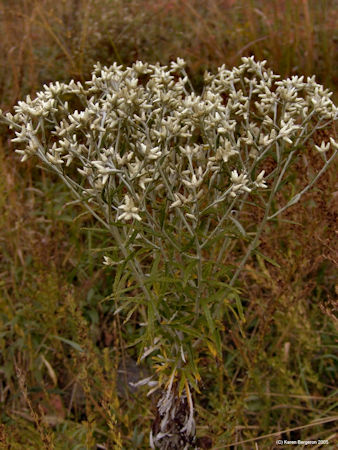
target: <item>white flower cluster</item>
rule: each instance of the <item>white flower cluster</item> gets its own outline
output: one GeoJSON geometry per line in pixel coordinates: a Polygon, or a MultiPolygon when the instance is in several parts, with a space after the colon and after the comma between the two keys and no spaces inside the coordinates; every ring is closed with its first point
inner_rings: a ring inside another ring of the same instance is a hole
{"type": "MultiPolygon", "coordinates": [[[[239,67],[228,70],[222,65],[215,75],[205,73],[205,86],[200,96],[192,91],[190,82],[184,69],[185,63],[181,58],[169,66],[149,65],[138,61],[126,70],[114,63],[111,67],[95,66],[91,79],[85,85],[72,81],[68,84],[56,82],[45,87],[33,100],[29,97],[15,106],[15,115],[8,113],[3,117],[16,132],[14,141],[22,144],[22,148],[17,150],[23,161],[34,154],[70,179],[72,187],[93,203],[106,203],[112,221],[149,220],[153,212],[164,205],[167,217],[178,215],[188,226],[193,228],[207,207],[226,201],[235,201],[243,195],[268,186],[269,176],[262,171],[262,161],[272,153],[277,160],[291,147],[300,146],[311,134],[314,127],[335,120],[338,110],[329,98],[331,94],[312,78],[294,77],[282,81],[269,69],[265,69],[265,61],[257,62],[252,58],[245,58],[239,67]]],[[[322,153],[329,151],[330,142],[324,142],[316,149],[322,153]]],[[[332,147],[337,148],[336,142],[331,138],[332,147]]]]}

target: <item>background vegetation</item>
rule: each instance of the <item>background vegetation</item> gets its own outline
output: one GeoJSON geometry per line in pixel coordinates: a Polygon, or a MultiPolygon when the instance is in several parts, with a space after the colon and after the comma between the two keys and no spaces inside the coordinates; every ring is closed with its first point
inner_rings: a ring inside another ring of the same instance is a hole
{"type": "MultiPolygon", "coordinates": [[[[148,437],[156,399],[146,398],[146,391],[126,389],[127,382],[147,373],[147,367],[136,367],[133,344],[138,335],[138,322],[133,320],[124,326],[109,296],[114,277],[102,267],[102,255],[96,250],[106,238],[90,232],[91,219],[74,206],[64,206],[72,199],[58,180],[30,162],[21,165],[14,153],[7,130],[1,127],[0,175],[0,448],[23,449],[75,449],[148,448],[148,437]]],[[[337,285],[336,280],[337,250],[334,246],[338,213],[336,167],[332,167],[302,202],[289,209],[281,221],[267,229],[261,240],[261,251],[267,258],[255,256],[248,263],[240,281],[242,292],[243,316],[230,316],[222,323],[224,354],[218,365],[211,364],[207,354],[199,361],[204,374],[200,397],[196,402],[199,448],[274,448],[276,439],[330,439],[332,449],[336,436],[337,390],[335,386],[337,285]]],[[[126,65],[138,59],[165,64],[179,56],[186,59],[191,76],[198,90],[205,69],[212,70],[223,63],[232,68],[244,56],[253,54],[284,76],[295,74],[316,75],[318,80],[333,90],[337,100],[337,75],[334,64],[337,59],[337,6],[335,1],[279,0],[264,1],[246,0],[157,0],[59,0],[0,0],[0,21],[1,26],[0,107],[5,111],[26,94],[34,94],[44,83],[55,80],[86,79],[95,61],[107,64],[117,61],[126,65]]],[[[303,177],[315,170],[319,163],[318,157],[310,147],[289,179],[290,189],[304,181],[303,177]]],[[[255,221],[255,210],[246,220],[255,221]]],[[[319,144],[324,136],[315,136],[319,144]]]]}

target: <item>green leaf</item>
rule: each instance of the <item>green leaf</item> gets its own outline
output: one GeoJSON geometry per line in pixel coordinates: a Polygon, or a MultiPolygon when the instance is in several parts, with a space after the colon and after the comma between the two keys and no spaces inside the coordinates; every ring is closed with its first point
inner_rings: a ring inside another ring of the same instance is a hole
{"type": "Polygon", "coordinates": [[[81,230],[84,231],[94,231],[96,233],[102,233],[111,234],[111,232],[107,229],[103,228],[87,227],[81,227],[81,230]]]}
{"type": "MultiPolygon", "coordinates": [[[[144,304],[148,302],[148,300],[145,300],[144,296],[139,296],[141,295],[135,296],[137,295],[133,295],[131,296],[121,296],[120,295],[119,300],[122,304],[122,302],[136,303],[140,305],[144,304]]],[[[125,309],[124,307],[123,309],[125,309]]]]}
{"type": "Polygon", "coordinates": [[[219,355],[221,354],[221,341],[219,333],[216,327],[216,325],[213,319],[209,308],[208,299],[202,299],[201,304],[204,313],[207,321],[207,323],[213,339],[213,341],[216,347],[216,349],[219,355]]]}
{"type": "Polygon", "coordinates": [[[151,301],[148,304],[148,319],[147,330],[147,334],[150,340],[150,342],[153,342],[154,337],[155,327],[154,321],[155,317],[154,307],[151,301]]]}
{"type": "Polygon", "coordinates": [[[200,393],[200,391],[196,381],[192,373],[188,370],[186,372],[186,376],[188,379],[191,385],[197,393],[200,393]]]}
{"type": "Polygon", "coordinates": [[[216,327],[214,334],[215,343],[218,354],[221,355],[222,353],[222,348],[221,337],[218,329],[216,327]]]}
{"type": "Polygon", "coordinates": [[[77,343],[75,342],[62,337],[54,335],[52,335],[50,336],[61,341],[69,345],[75,349],[76,350],[80,352],[84,352],[84,351],[81,346],[77,343]]]}
{"type": "Polygon", "coordinates": [[[208,298],[209,302],[216,303],[222,301],[229,291],[229,289],[226,283],[220,282],[211,282],[210,285],[215,287],[218,288],[215,293],[209,296],[208,298]]]}
{"type": "Polygon", "coordinates": [[[152,229],[151,227],[147,226],[143,223],[142,224],[137,222],[134,226],[138,229],[136,230],[141,230],[143,234],[144,233],[158,238],[162,238],[162,234],[152,229]]]}
{"type": "Polygon", "coordinates": [[[151,277],[157,274],[158,272],[158,267],[162,257],[161,253],[157,253],[157,254],[154,260],[152,265],[150,277],[151,277]]]}
{"type": "Polygon", "coordinates": [[[163,205],[160,211],[160,215],[159,220],[160,218],[160,225],[162,229],[164,225],[167,213],[167,201],[168,200],[164,201],[163,205]]]}
{"type": "Polygon", "coordinates": [[[197,368],[195,364],[194,357],[194,352],[190,343],[186,343],[185,346],[186,349],[188,354],[188,366],[191,367],[192,371],[192,373],[199,375],[198,369],[197,368]]]}
{"type": "Polygon", "coordinates": [[[178,392],[179,396],[181,395],[183,390],[185,386],[186,377],[184,371],[185,373],[184,368],[183,370],[182,368],[180,376],[181,375],[179,383],[178,392]]]}
{"type": "Polygon", "coordinates": [[[113,287],[113,295],[115,299],[118,299],[122,291],[123,292],[124,291],[127,280],[130,275],[129,273],[124,271],[124,265],[119,265],[116,273],[115,276],[113,287]]]}
{"type": "Polygon", "coordinates": [[[129,320],[132,315],[138,307],[140,305],[136,304],[129,312],[127,315],[126,319],[123,321],[123,325],[125,325],[129,320]]]}
{"type": "Polygon", "coordinates": [[[171,283],[180,284],[181,282],[181,280],[180,279],[176,279],[172,277],[168,276],[164,276],[160,277],[158,274],[154,273],[145,279],[144,284],[147,285],[152,285],[156,283],[160,283],[167,284],[171,283]]]}
{"type": "Polygon", "coordinates": [[[253,251],[255,252],[253,253],[255,253],[271,264],[280,269],[281,268],[279,264],[275,261],[269,257],[263,254],[259,251],[257,249],[253,251]]]}
{"type": "Polygon", "coordinates": [[[127,248],[131,248],[130,247],[134,242],[138,233],[138,230],[134,230],[127,242],[125,243],[125,247],[127,248]]]}
{"type": "MultiPolygon", "coordinates": [[[[235,299],[236,303],[236,308],[240,319],[243,323],[247,321],[246,320],[244,315],[242,303],[240,297],[237,293],[238,292],[232,292],[228,297],[230,300],[231,298],[235,299]]],[[[231,306],[230,309],[232,309],[231,306]]],[[[235,312],[234,309],[233,312],[235,312]]]]}
{"type": "Polygon", "coordinates": [[[229,218],[234,224],[238,229],[243,236],[247,236],[247,234],[245,230],[238,220],[236,219],[235,219],[231,214],[228,216],[229,218]]]}
{"type": "Polygon", "coordinates": [[[193,260],[189,262],[186,268],[184,268],[183,287],[185,287],[189,279],[193,273],[196,265],[197,265],[198,261],[199,260],[193,260]]]}
{"type": "Polygon", "coordinates": [[[100,252],[105,253],[109,251],[116,250],[118,250],[118,247],[116,246],[106,246],[108,247],[97,248],[93,248],[90,250],[94,253],[95,252],[100,252]]]}
{"type": "Polygon", "coordinates": [[[244,324],[245,320],[246,321],[243,311],[243,308],[241,300],[239,296],[237,295],[235,295],[237,311],[238,311],[240,318],[244,324]]]}
{"type": "Polygon", "coordinates": [[[142,254],[149,253],[149,249],[145,248],[140,248],[140,249],[132,251],[124,260],[122,265],[123,269],[124,270],[128,262],[133,259],[133,258],[137,256],[138,257],[142,255],[142,254]]]}
{"type": "Polygon", "coordinates": [[[213,333],[215,328],[215,324],[213,320],[210,312],[208,302],[208,298],[207,300],[206,298],[201,300],[201,305],[207,321],[208,326],[211,332],[213,333]]]}
{"type": "Polygon", "coordinates": [[[175,328],[173,329],[178,330],[179,330],[186,334],[191,336],[197,338],[197,339],[202,337],[202,333],[198,331],[194,328],[189,326],[190,325],[185,325],[179,322],[172,322],[165,325],[175,328]]]}

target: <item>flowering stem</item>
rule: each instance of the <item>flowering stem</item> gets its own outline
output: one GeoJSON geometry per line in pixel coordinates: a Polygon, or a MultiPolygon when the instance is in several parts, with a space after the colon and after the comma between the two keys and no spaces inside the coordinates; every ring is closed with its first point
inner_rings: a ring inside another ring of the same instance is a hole
{"type": "Polygon", "coordinates": [[[303,194],[307,192],[313,185],[318,179],[328,168],[331,162],[333,161],[337,154],[338,150],[335,150],[331,157],[327,160],[322,168],[306,187],[292,198],[287,204],[272,215],[268,217],[268,220],[270,220],[277,216],[282,212],[299,201],[303,194]]]}
{"type": "MultiPolygon", "coordinates": [[[[281,182],[284,174],[290,162],[295,151],[294,149],[289,155],[279,176],[275,178],[267,204],[265,210],[264,216],[255,234],[254,238],[250,244],[245,255],[232,278],[229,284],[229,287],[232,287],[243,269],[246,263],[252,252],[256,247],[262,232],[268,220],[270,208],[273,200],[281,182]]],[[[278,173],[281,163],[279,161],[277,168],[277,173],[278,173]]]]}

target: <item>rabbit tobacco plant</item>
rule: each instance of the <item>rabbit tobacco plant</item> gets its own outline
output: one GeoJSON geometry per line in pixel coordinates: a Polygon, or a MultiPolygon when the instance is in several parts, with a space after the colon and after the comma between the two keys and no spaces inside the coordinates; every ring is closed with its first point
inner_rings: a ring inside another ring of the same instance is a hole
{"type": "Polygon", "coordinates": [[[29,97],[15,105],[15,114],[7,113],[1,117],[17,134],[13,141],[22,144],[17,151],[24,160],[35,155],[62,179],[80,203],[97,219],[97,224],[112,235],[112,246],[103,250],[104,262],[114,273],[112,298],[116,301],[116,313],[124,314],[126,322],[132,316],[137,317],[143,332],[138,340],[140,360],[152,355],[153,375],[137,384],[150,386],[149,394],[160,389],[156,418],[150,436],[151,448],[187,448],[195,443],[193,391],[199,392],[200,371],[197,360],[201,351],[209,351],[213,357],[222,360],[222,319],[226,307],[234,309],[233,300],[241,316],[241,304],[236,281],[251,253],[258,247],[260,235],[268,222],[274,220],[286,208],[296,203],[326,169],[337,153],[338,145],[333,138],[315,147],[322,156],[323,167],[301,191],[292,195],[284,205],[278,205],[276,198],[298,153],[304,151],[304,145],[318,129],[330,126],[337,116],[337,109],[330,99],[331,94],[312,78],[294,77],[284,80],[252,58],[243,58],[241,65],[231,70],[221,66],[216,74],[206,73],[203,93],[195,93],[186,73],[184,60],[179,59],[168,66],[150,65],[138,61],[126,69],[115,64],[110,67],[95,66],[91,80],[86,83],[51,83],[33,99],[29,97]],[[248,231],[241,219],[248,203],[263,210],[262,220],[248,231]],[[225,261],[239,239],[247,243],[247,249],[235,268],[225,261]],[[263,168],[265,162],[272,159],[273,163],[266,173],[263,168]]]}

